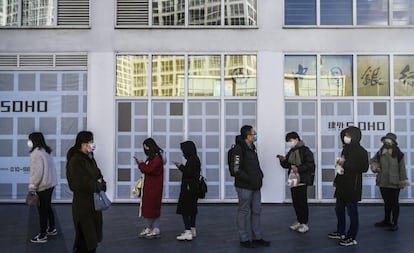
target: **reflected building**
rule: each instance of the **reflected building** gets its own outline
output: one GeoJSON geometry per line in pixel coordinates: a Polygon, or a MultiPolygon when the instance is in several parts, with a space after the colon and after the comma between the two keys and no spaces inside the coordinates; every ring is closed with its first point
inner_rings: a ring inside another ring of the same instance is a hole
{"type": "Polygon", "coordinates": [[[22,10],[22,26],[50,26],[54,25],[54,0],[23,0],[22,10]]]}
{"type": "Polygon", "coordinates": [[[17,26],[18,9],[18,0],[0,0],[0,25],[3,26],[17,26]]]}

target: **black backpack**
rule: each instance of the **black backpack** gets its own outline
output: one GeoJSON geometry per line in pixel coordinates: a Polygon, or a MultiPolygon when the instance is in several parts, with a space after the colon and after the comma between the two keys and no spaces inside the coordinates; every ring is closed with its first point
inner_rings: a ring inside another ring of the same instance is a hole
{"type": "Polygon", "coordinates": [[[233,169],[234,164],[233,157],[233,152],[237,146],[237,148],[240,148],[240,145],[236,144],[233,144],[228,151],[228,167],[230,175],[234,177],[235,175],[235,173],[233,169]]]}
{"type": "Polygon", "coordinates": [[[198,180],[197,191],[197,197],[200,199],[204,199],[208,190],[208,189],[205,177],[204,177],[201,175],[200,175],[198,180]]]}

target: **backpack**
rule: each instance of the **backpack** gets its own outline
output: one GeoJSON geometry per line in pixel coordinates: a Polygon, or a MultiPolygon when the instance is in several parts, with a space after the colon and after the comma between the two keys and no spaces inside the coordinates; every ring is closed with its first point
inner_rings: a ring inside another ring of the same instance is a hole
{"type": "Polygon", "coordinates": [[[204,199],[208,190],[208,189],[205,177],[201,175],[200,175],[198,180],[197,191],[197,197],[200,199],[204,199]]]}
{"type": "Polygon", "coordinates": [[[230,175],[233,177],[235,176],[235,173],[233,169],[234,167],[233,153],[236,148],[240,148],[240,145],[238,144],[233,144],[228,151],[228,167],[230,175]]]}

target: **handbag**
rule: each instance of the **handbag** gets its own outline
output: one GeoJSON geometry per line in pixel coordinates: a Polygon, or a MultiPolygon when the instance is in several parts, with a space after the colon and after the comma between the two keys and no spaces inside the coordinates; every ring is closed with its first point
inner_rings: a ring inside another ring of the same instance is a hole
{"type": "Polygon", "coordinates": [[[99,191],[101,192],[95,192],[93,193],[94,201],[94,206],[96,211],[101,211],[105,210],[109,208],[111,204],[111,202],[104,191],[99,191]]]}
{"type": "Polygon", "coordinates": [[[36,207],[40,205],[39,197],[37,193],[33,191],[29,191],[26,196],[26,204],[30,206],[36,206],[36,207]]]}
{"type": "Polygon", "coordinates": [[[132,190],[132,194],[137,198],[141,197],[142,193],[143,179],[144,181],[143,176],[139,178],[134,186],[132,190]]]}

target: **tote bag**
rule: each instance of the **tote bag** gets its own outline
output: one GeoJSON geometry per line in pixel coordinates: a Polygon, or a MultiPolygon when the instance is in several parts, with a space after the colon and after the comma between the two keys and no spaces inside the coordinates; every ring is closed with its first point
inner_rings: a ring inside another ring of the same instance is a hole
{"type": "Polygon", "coordinates": [[[111,202],[108,198],[105,192],[103,191],[98,192],[100,193],[94,192],[94,206],[96,211],[101,211],[105,210],[109,208],[111,204],[111,202]]]}

